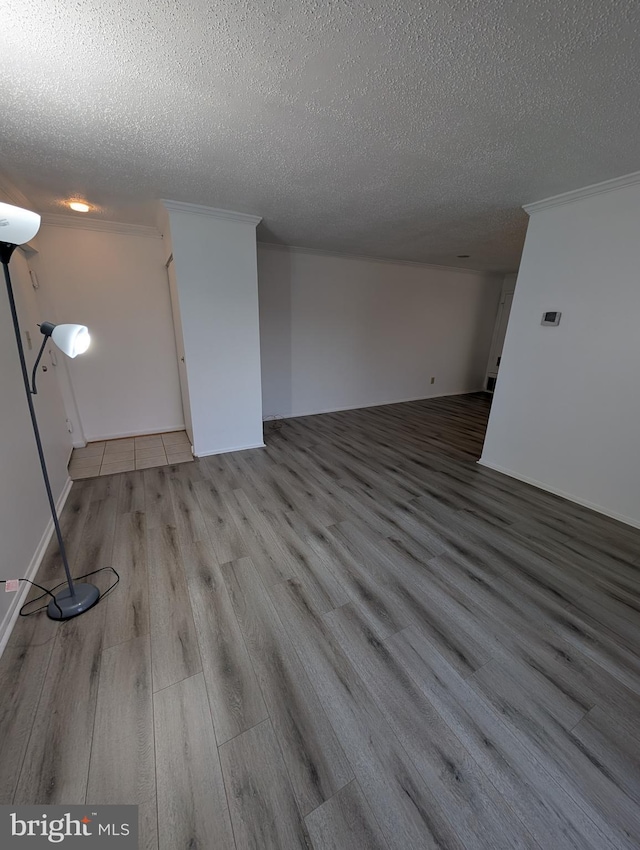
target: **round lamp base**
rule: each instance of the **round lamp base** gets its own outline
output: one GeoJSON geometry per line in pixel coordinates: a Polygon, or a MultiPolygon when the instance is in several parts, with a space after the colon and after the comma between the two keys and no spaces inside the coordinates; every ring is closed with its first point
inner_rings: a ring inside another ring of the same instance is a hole
{"type": "Polygon", "coordinates": [[[55,595],[55,601],[51,600],[46,608],[49,618],[56,620],[65,620],[78,615],[92,608],[98,601],[100,597],[100,592],[97,587],[89,583],[74,583],[74,592],[72,596],[68,587],[55,595]]]}

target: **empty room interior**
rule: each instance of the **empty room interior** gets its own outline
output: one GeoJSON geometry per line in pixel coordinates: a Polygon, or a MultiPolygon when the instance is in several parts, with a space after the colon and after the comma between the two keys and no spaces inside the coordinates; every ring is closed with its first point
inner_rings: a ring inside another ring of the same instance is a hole
{"type": "Polygon", "coordinates": [[[170,850],[638,850],[640,840],[640,4],[631,0],[479,0],[332,2],[126,0],[6,0],[0,12],[2,119],[0,126],[0,782],[0,847],[74,845],[170,850]]]}

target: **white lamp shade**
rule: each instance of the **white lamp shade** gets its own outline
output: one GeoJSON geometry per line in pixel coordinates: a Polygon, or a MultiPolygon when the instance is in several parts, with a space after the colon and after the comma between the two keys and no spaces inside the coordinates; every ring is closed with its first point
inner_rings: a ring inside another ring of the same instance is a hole
{"type": "Polygon", "coordinates": [[[41,217],[37,213],[12,205],[0,202],[0,242],[18,245],[26,243],[36,235],[40,227],[41,217]]]}
{"type": "Polygon", "coordinates": [[[86,352],[90,344],[90,335],[87,327],[76,324],[57,324],[51,334],[51,336],[58,348],[70,357],[74,358],[78,355],[86,352]]]}

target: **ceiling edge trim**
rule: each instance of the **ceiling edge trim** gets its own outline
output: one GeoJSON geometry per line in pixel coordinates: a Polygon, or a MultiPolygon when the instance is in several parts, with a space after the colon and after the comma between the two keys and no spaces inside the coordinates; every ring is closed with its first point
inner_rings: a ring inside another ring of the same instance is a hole
{"type": "Polygon", "coordinates": [[[214,218],[226,220],[239,221],[252,224],[256,226],[262,221],[262,217],[260,216],[222,209],[209,207],[190,203],[162,199],[161,203],[170,211],[201,215],[214,218]]]}
{"type": "Polygon", "coordinates": [[[640,183],[640,170],[620,177],[594,184],[524,205],[523,209],[530,215],[546,209],[577,201],[595,195],[617,190],[622,188],[640,183]]]}
{"type": "Polygon", "coordinates": [[[59,214],[43,214],[42,219],[42,225],[49,226],[115,233],[126,235],[154,238],[162,238],[159,230],[155,227],[117,222],[92,218],[84,218],[59,214]]]}
{"type": "Polygon", "coordinates": [[[459,272],[470,274],[502,277],[509,272],[497,271],[492,271],[462,267],[423,263],[416,261],[375,257],[337,252],[320,249],[266,242],[258,240],[258,247],[273,250],[280,250],[292,253],[300,253],[379,263],[408,266],[444,271],[459,272]]]}

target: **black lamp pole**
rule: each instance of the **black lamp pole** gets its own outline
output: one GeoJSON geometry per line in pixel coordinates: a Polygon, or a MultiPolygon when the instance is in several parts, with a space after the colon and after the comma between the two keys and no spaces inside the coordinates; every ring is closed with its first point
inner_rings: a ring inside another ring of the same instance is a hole
{"type": "Polygon", "coordinates": [[[68,588],[56,595],[56,602],[52,600],[47,609],[48,615],[54,619],[67,619],[84,612],[98,601],[100,593],[95,586],[87,583],[74,583],[71,574],[66,551],[52,492],[32,396],[17,312],[9,270],[9,261],[17,245],[0,241],[0,261],[3,266],[4,274],[25,391],[43,477],[60,552],[65,570],[68,588]]]}

